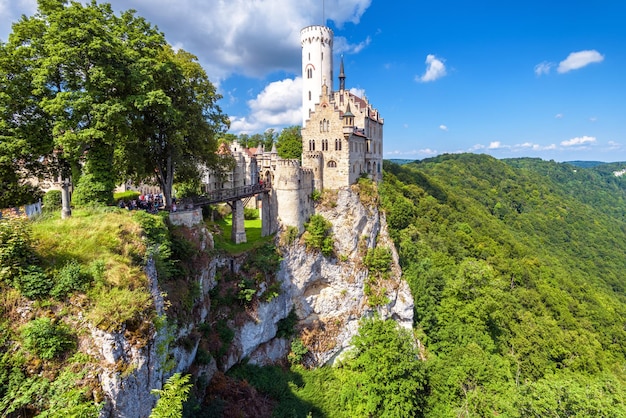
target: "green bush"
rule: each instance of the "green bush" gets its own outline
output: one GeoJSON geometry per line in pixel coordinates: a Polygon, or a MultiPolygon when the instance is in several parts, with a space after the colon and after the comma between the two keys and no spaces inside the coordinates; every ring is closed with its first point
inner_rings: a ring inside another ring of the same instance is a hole
{"type": "Polygon", "coordinates": [[[392,259],[392,255],[391,250],[387,247],[377,247],[372,249],[368,249],[367,253],[363,262],[370,272],[378,275],[383,277],[387,275],[391,269],[392,259]]]}
{"type": "Polygon", "coordinates": [[[0,281],[4,281],[10,284],[20,275],[22,274],[22,270],[31,265],[36,264],[36,257],[33,248],[33,242],[28,222],[20,219],[10,220],[0,220],[0,281]]]}
{"type": "Polygon", "coordinates": [[[115,202],[120,202],[118,201],[122,200],[125,202],[129,202],[133,200],[137,200],[139,197],[141,193],[136,191],[129,190],[129,191],[120,192],[114,193],[114,197],[113,198],[115,202]]]}
{"type": "Polygon", "coordinates": [[[50,190],[44,194],[42,202],[43,204],[43,209],[46,211],[53,211],[58,210],[62,208],[62,192],[59,190],[50,190]]]}
{"type": "Polygon", "coordinates": [[[40,317],[26,324],[22,329],[21,333],[24,345],[27,349],[33,352],[42,359],[47,360],[57,357],[75,347],[75,340],[68,326],[62,323],[56,324],[50,318],[44,317],[40,317]]]}
{"type": "Polygon", "coordinates": [[[280,245],[285,246],[291,245],[292,244],[297,240],[299,235],[299,231],[297,227],[293,226],[287,226],[287,227],[282,233],[280,239],[280,245]]]}
{"type": "Polygon", "coordinates": [[[278,321],[277,328],[276,337],[281,338],[289,338],[295,335],[295,327],[298,321],[298,318],[294,308],[293,307],[288,316],[278,321]]]}
{"type": "Polygon", "coordinates": [[[291,350],[288,355],[288,359],[291,364],[300,364],[305,356],[309,351],[307,347],[304,344],[301,339],[297,338],[297,339],[293,340],[291,346],[291,350]]]}
{"type": "Polygon", "coordinates": [[[80,264],[77,261],[73,260],[63,266],[55,275],[55,282],[50,294],[57,299],[63,298],[75,291],[85,291],[92,278],[84,272],[80,264]]]}
{"type": "Polygon", "coordinates": [[[112,203],[113,199],[113,195],[112,191],[115,186],[105,181],[98,181],[94,175],[89,173],[81,175],[72,195],[72,203],[77,206],[93,206],[108,205],[112,203]]]}
{"type": "Polygon", "coordinates": [[[317,214],[312,216],[309,221],[305,226],[306,231],[304,235],[304,239],[307,246],[309,248],[317,249],[321,251],[323,255],[328,256],[332,255],[334,251],[334,242],[332,236],[332,224],[321,215],[317,214]]]}
{"type": "Polygon", "coordinates": [[[316,189],[315,188],[311,194],[311,200],[315,201],[313,202],[318,202],[320,201],[322,197],[322,193],[318,190],[316,189]]]}
{"type": "Polygon", "coordinates": [[[30,299],[36,299],[43,298],[49,295],[53,284],[52,282],[39,266],[29,266],[23,270],[21,274],[15,279],[15,285],[23,295],[30,299]]]}
{"type": "Polygon", "coordinates": [[[252,220],[259,219],[259,211],[258,209],[248,208],[244,208],[244,219],[247,220],[252,220]]]}

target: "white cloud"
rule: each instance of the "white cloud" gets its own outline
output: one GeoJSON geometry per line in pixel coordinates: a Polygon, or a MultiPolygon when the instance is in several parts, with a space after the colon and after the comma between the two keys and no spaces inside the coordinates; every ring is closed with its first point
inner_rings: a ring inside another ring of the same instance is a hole
{"type": "Polygon", "coordinates": [[[500,149],[504,147],[500,141],[492,141],[487,148],[492,150],[495,149],[500,149]]]}
{"type": "MultiPolygon", "coordinates": [[[[299,74],[301,70],[300,29],[313,24],[321,24],[322,7],[326,18],[340,28],[347,23],[358,24],[362,16],[371,4],[371,0],[326,0],[325,7],[321,1],[313,0],[294,1],[290,0],[255,1],[245,0],[221,0],[208,3],[197,0],[108,0],[117,12],[132,9],[164,32],[169,42],[196,55],[212,81],[216,84],[234,74],[261,78],[277,71],[299,74]]],[[[355,45],[349,45],[337,36],[336,43],[343,43],[349,52],[356,52],[369,44],[369,39],[355,45]]],[[[32,3],[36,5],[36,0],[0,0],[12,5],[16,3],[32,3]]],[[[17,16],[22,13],[33,14],[23,6],[13,14],[17,16]]],[[[81,0],[83,4],[91,0],[81,0]]]]}
{"type": "Polygon", "coordinates": [[[301,111],[302,99],[301,95],[302,83],[302,79],[298,77],[294,79],[286,79],[271,83],[254,99],[247,101],[251,114],[247,117],[231,117],[231,124],[230,131],[234,133],[251,133],[265,130],[270,127],[281,127],[301,124],[302,115],[301,111]]]}
{"type": "Polygon", "coordinates": [[[557,70],[560,73],[565,73],[574,70],[582,68],[592,63],[596,63],[604,61],[604,56],[595,50],[585,50],[583,51],[573,52],[569,54],[567,58],[559,63],[557,70]]]}
{"type": "Polygon", "coordinates": [[[389,151],[384,154],[394,156],[417,156],[415,155],[424,156],[429,156],[438,155],[439,151],[428,148],[423,149],[403,150],[397,150],[389,151]]]}
{"type": "Polygon", "coordinates": [[[360,88],[350,88],[350,93],[360,98],[364,98],[365,96],[365,90],[360,88]]]}
{"type": "Polygon", "coordinates": [[[564,115],[561,113],[559,113],[555,115],[556,120],[557,119],[559,119],[563,118],[564,115]]]}
{"type": "Polygon", "coordinates": [[[447,126],[442,124],[442,125],[439,126],[439,130],[440,129],[444,131],[448,131],[448,127],[447,126]]]}
{"type": "Polygon", "coordinates": [[[593,116],[589,118],[589,121],[591,122],[595,122],[599,119],[597,117],[593,116]]]}
{"type": "Polygon", "coordinates": [[[540,76],[545,74],[549,74],[549,73],[551,69],[555,64],[554,63],[544,61],[544,62],[540,63],[535,66],[534,71],[537,76],[540,76]]]}
{"type": "Polygon", "coordinates": [[[357,44],[350,44],[346,38],[342,37],[335,37],[334,39],[333,52],[336,54],[341,54],[345,53],[350,54],[356,54],[360,52],[371,43],[371,37],[368,36],[365,40],[357,44]]]}
{"type": "Polygon", "coordinates": [[[416,76],[416,81],[421,82],[429,82],[434,81],[446,75],[446,69],[443,59],[438,59],[434,54],[428,54],[426,60],[427,68],[425,73],[421,76],[416,76]]]}
{"type": "Polygon", "coordinates": [[[588,136],[583,136],[581,137],[577,137],[567,140],[561,142],[560,144],[565,147],[576,146],[595,143],[597,138],[588,136]]]}

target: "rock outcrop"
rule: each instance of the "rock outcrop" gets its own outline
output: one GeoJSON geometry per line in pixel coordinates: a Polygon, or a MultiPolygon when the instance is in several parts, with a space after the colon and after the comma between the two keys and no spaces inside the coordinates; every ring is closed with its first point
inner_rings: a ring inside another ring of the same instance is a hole
{"type": "MultiPolygon", "coordinates": [[[[408,285],[402,280],[396,252],[387,232],[385,217],[375,205],[363,205],[356,190],[338,190],[332,204],[318,205],[316,211],[332,223],[335,253],[327,258],[317,250],[309,250],[301,239],[280,248],[282,259],[276,278],[280,283],[281,294],[267,302],[259,300],[243,323],[231,320],[227,323],[233,328],[233,337],[223,357],[198,366],[193,362],[199,350],[199,329],[210,320],[212,307],[211,292],[217,283],[216,272],[227,270],[237,274],[242,267],[241,258],[221,256],[211,259],[194,274],[200,293],[195,300],[192,318],[174,329],[170,326],[155,326],[148,343],[139,345],[129,342],[123,331],[106,332],[93,328],[93,354],[102,359],[101,384],[106,400],[100,417],[147,417],[156,401],[151,389],[160,389],[165,380],[175,372],[191,370],[209,381],[218,368],[225,371],[244,359],[255,364],[270,364],[286,357],[290,348],[288,339],[276,337],[279,321],[287,317],[293,308],[299,319],[296,329],[302,341],[310,351],[306,361],[313,366],[331,363],[347,349],[353,336],[357,333],[360,319],[377,314],[383,319],[392,318],[404,327],[411,328],[413,320],[413,304],[408,285]],[[363,261],[365,254],[376,246],[384,246],[392,252],[392,264],[386,279],[376,284],[385,296],[384,303],[371,304],[365,290],[367,285],[372,285],[370,273],[363,261]]],[[[157,313],[164,318],[167,302],[157,285],[155,265],[151,262],[146,268],[157,313]]],[[[202,223],[192,227],[200,238],[202,248],[211,247],[214,241],[202,223]]]]}

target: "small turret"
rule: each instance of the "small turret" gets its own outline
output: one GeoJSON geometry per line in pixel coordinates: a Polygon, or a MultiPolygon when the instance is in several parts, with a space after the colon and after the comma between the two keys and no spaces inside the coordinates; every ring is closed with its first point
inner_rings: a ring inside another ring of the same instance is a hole
{"type": "Polygon", "coordinates": [[[343,55],[341,58],[340,69],[339,80],[340,86],[339,88],[342,93],[345,89],[345,77],[343,55]]]}

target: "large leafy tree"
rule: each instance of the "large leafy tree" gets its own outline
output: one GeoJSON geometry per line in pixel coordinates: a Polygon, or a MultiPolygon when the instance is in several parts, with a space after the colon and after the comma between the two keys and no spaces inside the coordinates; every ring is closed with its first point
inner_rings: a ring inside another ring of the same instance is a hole
{"type": "Polygon", "coordinates": [[[114,185],[130,177],[137,182],[156,177],[169,200],[174,173],[179,169],[182,176],[199,176],[198,163],[213,163],[214,133],[222,131],[227,121],[216,104],[219,96],[194,57],[184,51],[173,52],[167,44],[162,33],[131,11],[116,15],[108,4],[69,2],[62,0],[39,0],[37,14],[24,18],[14,25],[8,43],[0,47],[0,80],[4,93],[0,95],[0,173],[17,198],[26,191],[22,178],[33,173],[35,168],[67,168],[71,166],[75,188],[74,203],[111,202],[114,185]],[[24,151],[20,155],[12,152],[19,147],[24,151]],[[18,173],[12,177],[5,173],[18,173]]]}
{"type": "Polygon", "coordinates": [[[219,170],[221,162],[216,153],[219,135],[223,133],[228,126],[228,120],[216,103],[222,97],[216,93],[215,88],[198,62],[196,57],[183,50],[174,51],[171,47],[165,47],[159,53],[157,66],[154,71],[153,89],[137,101],[138,113],[133,125],[137,135],[134,143],[128,148],[134,159],[133,165],[129,167],[129,173],[141,179],[154,174],[164,194],[166,205],[170,206],[174,181],[183,181],[200,177],[203,166],[219,170]]]}
{"type": "Polygon", "coordinates": [[[301,159],[302,153],[302,142],[301,127],[296,125],[285,128],[282,130],[277,139],[277,151],[280,157],[287,159],[301,159]]]}

